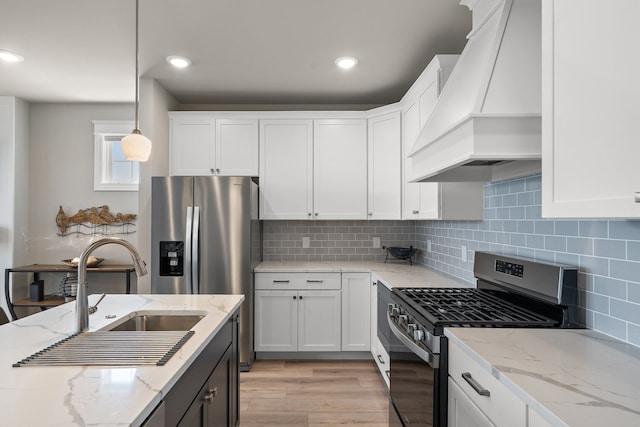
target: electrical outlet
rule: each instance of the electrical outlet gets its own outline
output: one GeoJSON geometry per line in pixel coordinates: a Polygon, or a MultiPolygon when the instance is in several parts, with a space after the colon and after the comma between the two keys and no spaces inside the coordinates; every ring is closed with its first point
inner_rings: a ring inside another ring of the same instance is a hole
{"type": "Polygon", "coordinates": [[[302,237],[302,244],[303,248],[309,248],[310,246],[310,237],[306,236],[302,237]]]}
{"type": "Polygon", "coordinates": [[[380,248],[381,246],[381,238],[379,237],[373,237],[373,248],[380,248]]]}
{"type": "Polygon", "coordinates": [[[467,262],[467,247],[466,245],[462,245],[461,248],[461,258],[463,262],[467,262]]]}
{"type": "Polygon", "coordinates": [[[432,252],[432,242],[431,240],[427,240],[427,252],[430,253],[432,252]]]}

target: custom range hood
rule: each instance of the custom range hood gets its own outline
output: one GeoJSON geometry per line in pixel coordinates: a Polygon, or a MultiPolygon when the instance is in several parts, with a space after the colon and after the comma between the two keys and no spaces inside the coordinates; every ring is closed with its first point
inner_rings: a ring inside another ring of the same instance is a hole
{"type": "Polygon", "coordinates": [[[462,0],[461,4],[472,10],[473,29],[467,37],[468,41],[439,98],[433,112],[421,132],[410,154],[413,174],[410,178],[411,182],[483,181],[498,181],[539,172],[541,155],[541,0],[462,0]]]}

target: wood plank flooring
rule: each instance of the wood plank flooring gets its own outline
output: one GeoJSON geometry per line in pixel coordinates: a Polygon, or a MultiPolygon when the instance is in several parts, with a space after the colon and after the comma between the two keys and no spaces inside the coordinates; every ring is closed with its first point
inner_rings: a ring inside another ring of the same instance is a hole
{"type": "Polygon", "coordinates": [[[373,361],[311,361],[257,360],[254,364],[250,372],[241,372],[240,377],[240,427],[270,426],[303,427],[353,426],[388,427],[388,401],[386,388],[373,361]]]}

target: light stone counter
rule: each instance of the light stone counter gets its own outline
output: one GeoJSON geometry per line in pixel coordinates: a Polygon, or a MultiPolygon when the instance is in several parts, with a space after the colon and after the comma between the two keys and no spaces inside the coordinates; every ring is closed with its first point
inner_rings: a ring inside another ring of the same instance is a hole
{"type": "Polygon", "coordinates": [[[334,262],[312,261],[264,261],[255,268],[254,272],[273,272],[277,273],[298,272],[370,272],[389,288],[398,287],[475,287],[475,285],[443,274],[418,265],[410,265],[406,263],[391,262],[387,263],[379,262],[360,262],[338,261],[334,262]]]}
{"type": "MultiPolygon", "coordinates": [[[[206,316],[192,328],[195,333],[173,357],[163,366],[99,367],[46,367],[36,366],[13,368],[12,364],[72,334],[75,326],[74,303],[65,304],[18,320],[0,327],[0,426],[69,426],[73,425],[112,426],[140,425],[151,412],[245,299],[243,295],[107,295],[99,305],[96,313],[90,316],[89,326],[91,331],[100,329],[132,312],[159,310],[169,313],[188,310],[200,312],[206,316]],[[104,315],[116,315],[111,319],[106,319],[104,315]]],[[[96,302],[100,295],[90,295],[89,300],[90,305],[96,302]]]]}
{"type": "Polygon", "coordinates": [[[599,427],[604,426],[640,426],[640,349],[591,330],[547,329],[452,328],[446,328],[445,333],[450,340],[448,346],[457,345],[553,426],[599,427]]]}

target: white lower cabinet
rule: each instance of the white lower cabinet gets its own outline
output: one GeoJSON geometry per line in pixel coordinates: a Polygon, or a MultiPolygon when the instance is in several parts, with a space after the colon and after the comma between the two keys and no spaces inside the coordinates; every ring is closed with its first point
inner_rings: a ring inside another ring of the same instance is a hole
{"type": "Polygon", "coordinates": [[[340,273],[256,273],[255,310],[255,351],[274,351],[285,352],[308,351],[341,351],[341,306],[340,273]]]}
{"type": "Polygon", "coordinates": [[[448,381],[448,427],[494,427],[495,425],[481,412],[468,395],[457,386],[456,382],[449,378],[448,381]]]}
{"type": "Polygon", "coordinates": [[[369,351],[371,344],[371,309],[370,300],[371,286],[369,273],[342,273],[342,351],[369,351]]]}
{"type": "Polygon", "coordinates": [[[448,426],[496,426],[527,427],[527,404],[514,394],[464,351],[449,340],[449,385],[448,426]]]}

